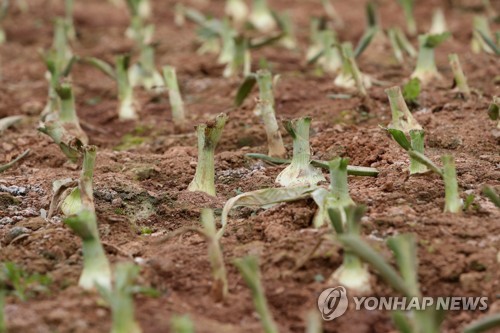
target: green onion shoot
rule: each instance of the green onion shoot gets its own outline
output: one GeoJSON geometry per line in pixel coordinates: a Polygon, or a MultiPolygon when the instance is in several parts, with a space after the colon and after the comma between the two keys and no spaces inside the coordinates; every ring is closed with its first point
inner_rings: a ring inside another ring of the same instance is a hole
{"type": "Polygon", "coordinates": [[[443,171],[443,178],[445,185],[445,207],[443,211],[453,213],[459,213],[462,209],[463,203],[459,195],[458,184],[456,176],[455,161],[451,155],[442,155],[443,171]]]}
{"type": "Polygon", "coordinates": [[[500,97],[495,96],[493,99],[492,103],[489,105],[488,110],[488,115],[491,120],[497,121],[497,124],[496,129],[500,129],[500,97]]]}
{"type": "Polygon", "coordinates": [[[60,100],[60,109],[58,118],[62,125],[71,135],[79,139],[82,143],[87,144],[88,142],[88,137],[85,132],[81,129],[75,106],[75,100],[73,91],[71,83],[62,82],[55,90],[60,100]]]}
{"type": "Polygon", "coordinates": [[[395,86],[385,90],[389,100],[391,111],[392,118],[391,122],[388,127],[389,128],[397,129],[402,131],[405,133],[409,133],[410,130],[420,130],[423,128],[421,126],[413,116],[408,107],[405,101],[399,86],[395,86]]]}
{"type": "Polygon", "coordinates": [[[83,259],[84,257],[83,270],[79,280],[79,285],[83,288],[88,290],[98,286],[107,289],[111,289],[111,272],[110,265],[105,253],[99,237],[96,215],[94,211],[89,209],[83,209],[77,214],[64,219],[64,223],[73,230],[74,233],[82,239],[83,259]]]}
{"type": "Polygon", "coordinates": [[[194,325],[192,321],[187,315],[181,316],[175,315],[177,316],[172,316],[171,320],[170,321],[170,328],[172,333],[195,333],[195,330],[194,325]]]}
{"type": "Polygon", "coordinates": [[[435,61],[435,48],[443,42],[451,35],[448,31],[444,33],[435,35],[419,35],[418,39],[419,45],[419,50],[416,67],[414,71],[411,76],[413,78],[418,78],[424,86],[435,80],[440,80],[442,76],[438,71],[435,61]]]}
{"type": "Polygon", "coordinates": [[[337,42],[335,33],[331,30],[325,30],[320,32],[320,38],[322,46],[321,54],[322,54],[321,58],[318,61],[324,72],[330,74],[336,74],[342,67],[342,61],[341,52],[334,46],[337,42]]]}
{"type": "Polygon", "coordinates": [[[76,31],[74,25],[73,15],[74,7],[74,0],[65,0],[65,19],[66,33],[69,40],[74,41],[76,38],[76,31]]]}
{"type": "Polygon", "coordinates": [[[164,87],[164,82],[162,76],[157,70],[155,64],[155,46],[151,44],[141,45],[139,60],[139,62],[135,64],[128,69],[129,81],[132,87],[139,86],[143,86],[146,90],[151,91],[161,92],[164,87]]]}
{"type": "Polygon", "coordinates": [[[244,0],[226,0],[225,9],[225,14],[229,17],[236,27],[242,27],[246,21],[249,15],[249,9],[244,0]]]}
{"type": "Polygon", "coordinates": [[[194,178],[188,187],[188,191],[201,191],[213,196],[216,196],[215,183],[215,170],[214,159],[215,149],[220,138],[227,119],[227,115],[221,114],[216,117],[215,121],[196,126],[196,129],[198,141],[198,161],[194,178]]]}
{"type": "Polygon", "coordinates": [[[431,26],[429,33],[431,35],[441,34],[446,32],[449,31],[447,26],[445,17],[444,12],[442,8],[438,8],[434,10],[431,26]]]}
{"type": "Polygon", "coordinates": [[[269,309],[265,295],[264,289],[261,282],[261,275],[258,260],[255,256],[248,256],[243,258],[237,259],[234,262],[235,266],[237,267],[251,292],[253,301],[261,322],[264,333],[278,333],[278,329],[276,324],[269,309]]]}
{"type": "Polygon", "coordinates": [[[403,9],[404,14],[406,22],[407,22],[407,30],[409,34],[413,36],[417,33],[417,28],[416,23],[413,12],[416,0],[398,0],[398,1],[403,9]]]}
{"type": "Polygon", "coordinates": [[[293,139],[293,155],[291,164],[284,169],[276,178],[276,182],[282,186],[286,187],[300,185],[316,185],[317,183],[326,180],[320,170],[311,165],[311,156],[309,140],[309,135],[311,118],[307,117],[302,117],[284,123],[286,129],[293,139]]]}
{"type": "MultiPolygon", "coordinates": [[[[346,287],[357,294],[369,294],[372,290],[370,280],[370,276],[367,265],[363,263],[359,257],[346,248],[344,252],[343,261],[342,265],[333,273],[328,282],[334,285],[339,284],[346,287]]],[[[329,208],[328,212],[333,228],[338,235],[342,235],[347,234],[359,237],[361,232],[361,220],[367,207],[350,205],[343,209],[339,208],[329,208]],[[346,217],[342,217],[344,214],[346,217]]]]}
{"type": "Polygon", "coordinates": [[[263,33],[267,33],[271,32],[277,28],[277,24],[267,3],[267,0],[253,0],[251,13],[249,17],[249,20],[255,28],[259,31],[263,33]]]}
{"type": "Polygon", "coordinates": [[[454,82],[458,90],[463,98],[466,99],[470,98],[471,92],[467,83],[467,79],[463,71],[457,54],[450,54],[448,58],[449,58],[449,62],[453,72],[454,76],[454,82]]]}
{"type": "Polygon", "coordinates": [[[366,89],[371,87],[371,81],[370,77],[366,75],[361,73],[354,58],[354,56],[351,43],[344,43],[338,46],[340,55],[341,53],[342,63],[342,67],[340,72],[334,80],[334,84],[337,86],[347,88],[356,88],[359,93],[364,96],[367,96],[367,91],[366,89]]]}
{"type": "Polygon", "coordinates": [[[132,263],[118,263],[114,269],[114,282],[112,288],[104,285],[96,284],[96,287],[102,297],[110,306],[112,314],[112,322],[111,333],[141,333],[142,331],[138,323],[135,319],[134,310],[134,302],[133,295],[137,288],[134,283],[139,274],[140,268],[132,263]]]}
{"type": "Polygon", "coordinates": [[[175,127],[180,129],[184,129],[186,125],[186,119],[183,100],[180,92],[177,77],[175,68],[171,66],[164,66],[163,69],[163,76],[169,95],[169,100],[171,108],[173,122],[175,127]]]}
{"type": "Polygon", "coordinates": [[[472,52],[477,53],[484,52],[492,54],[495,53],[495,46],[493,41],[495,40],[491,31],[487,17],[483,15],[478,15],[473,17],[473,31],[471,44],[472,52]]]}

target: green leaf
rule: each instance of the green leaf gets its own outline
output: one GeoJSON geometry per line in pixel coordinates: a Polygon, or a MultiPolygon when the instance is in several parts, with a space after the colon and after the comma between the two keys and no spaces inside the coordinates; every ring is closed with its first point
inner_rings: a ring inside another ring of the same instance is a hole
{"type": "Polygon", "coordinates": [[[493,187],[487,186],[486,186],[482,189],[482,193],[486,196],[499,208],[500,208],[500,197],[493,187]]]}
{"type": "Polygon", "coordinates": [[[101,71],[108,76],[113,79],[116,79],[116,73],[113,67],[106,62],[97,58],[93,57],[87,57],[83,59],[84,62],[89,64],[93,66],[101,71]]]}
{"type": "Polygon", "coordinates": [[[403,86],[403,94],[404,100],[408,103],[416,103],[420,94],[421,90],[421,86],[420,81],[418,78],[412,78],[408,83],[403,86]]]}
{"type": "Polygon", "coordinates": [[[496,45],[494,41],[488,36],[487,35],[484,31],[478,29],[476,30],[487,45],[493,50],[496,55],[500,55],[500,47],[496,45]]]}
{"type": "Polygon", "coordinates": [[[500,327],[500,314],[495,314],[476,321],[471,324],[464,329],[464,333],[481,333],[496,327],[500,327]]]}
{"type": "Polygon", "coordinates": [[[372,27],[365,31],[365,32],[359,42],[354,52],[354,56],[355,58],[359,57],[368,46],[370,44],[378,29],[378,27],[372,27]]]}
{"type": "Polygon", "coordinates": [[[428,35],[425,43],[424,46],[430,48],[434,48],[436,47],[447,39],[451,36],[451,33],[449,32],[443,32],[445,33],[430,35],[428,35]]]}
{"type": "Polygon", "coordinates": [[[387,130],[391,135],[394,140],[404,149],[408,151],[412,149],[411,144],[403,131],[396,129],[387,129],[387,130]]]}
{"type": "Polygon", "coordinates": [[[240,86],[237,92],[235,99],[235,105],[238,107],[242,105],[244,101],[248,96],[257,82],[255,75],[254,76],[253,74],[246,77],[243,82],[240,86]]]}

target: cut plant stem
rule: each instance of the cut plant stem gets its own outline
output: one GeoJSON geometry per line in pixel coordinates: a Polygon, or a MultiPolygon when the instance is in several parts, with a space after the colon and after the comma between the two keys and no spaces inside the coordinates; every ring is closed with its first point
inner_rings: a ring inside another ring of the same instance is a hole
{"type": "Polygon", "coordinates": [[[249,10],[247,5],[246,5],[245,1],[241,0],[226,0],[225,9],[225,13],[234,23],[236,27],[242,27],[246,21],[249,14],[249,10]]]}
{"type": "Polygon", "coordinates": [[[310,164],[310,157],[309,134],[311,118],[307,117],[304,117],[285,122],[285,127],[288,132],[293,138],[293,157],[290,165],[283,170],[276,178],[276,182],[282,186],[286,187],[298,185],[316,185],[318,182],[326,180],[325,179],[321,171],[317,169],[310,164]]]}
{"type": "MultiPolygon", "coordinates": [[[[424,154],[424,138],[425,132],[422,130],[410,130],[409,135],[410,133],[411,145],[412,149],[417,152],[424,154]]],[[[410,157],[410,174],[426,173],[428,170],[427,166],[414,159],[410,157]]]]}
{"type": "Polygon", "coordinates": [[[69,40],[75,40],[76,38],[76,33],[74,25],[73,15],[74,7],[74,0],[65,0],[65,19],[67,35],[69,40]]]}
{"type": "Polygon", "coordinates": [[[80,277],[79,284],[82,288],[89,290],[98,285],[109,290],[111,286],[111,272],[109,262],[106,256],[99,237],[95,212],[88,209],[83,209],[76,215],[64,219],[64,223],[70,227],[82,240],[83,255],[84,261],[82,273],[80,277]]]}
{"type": "Polygon", "coordinates": [[[459,91],[465,99],[466,99],[470,98],[471,94],[467,81],[466,77],[463,71],[457,54],[450,54],[449,57],[450,66],[451,66],[454,76],[454,80],[457,87],[459,91]]]}
{"type": "Polygon", "coordinates": [[[488,110],[488,115],[491,120],[498,121],[496,129],[500,129],[500,97],[494,96],[493,99],[492,103],[489,105],[488,110]]]}
{"type": "Polygon", "coordinates": [[[389,100],[391,109],[392,120],[388,127],[400,130],[405,133],[409,133],[411,129],[416,130],[422,130],[421,126],[415,119],[408,108],[402,94],[399,86],[395,86],[385,90],[389,100]]]}
{"type": "Polygon", "coordinates": [[[436,80],[440,80],[442,77],[438,71],[435,62],[435,48],[449,37],[451,33],[447,32],[442,34],[432,35],[419,35],[418,39],[419,45],[419,51],[416,68],[410,77],[414,78],[418,78],[424,86],[432,81],[436,80]]]}
{"type": "Polygon", "coordinates": [[[341,71],[334,80],[334,84],[341,87],[347,88],[351,88],[356,87],[357,91],[363,96],[367,96],[366,88],[369,88],[371,85],[371,80],[367,76],[362,74],[359,69],[355,61],[351,43],[344,43],[338,46],[342,59],[342,66],[341,71]]]}
{"type": "Polygon", "coordinates": [[[453,157],[450,155],[445,155],[441,157],[443,165],[443,178],[445,185],[445,205],[444,212],[457,213],[461,212],[462,208],[462,201],[459,195],[458,184],[456,176],[455,163],[453,157]]]}
{"type": "MultiPolygon", "coordinates": [[[[337,283],[348,288],[353,291],[360,294],[367,294],[371,293],[370,275],[368,271],[368,267],[361,260],[358,256],[346,248],[344,252],[343,264],[335,271],[329,280],[330,283],[337,283]]],[[[328,212],[333,228],[339,235],[346,234],[360,236],[361,230],[360,223],[366,209],[364,206],[358,206],[350,205],[343,208],[329,208],[328,212]]]]}
{"type": "Polygon", "coordinates": [[[171,66],[165,66],[163,69],[163,74],[165,83],[169,93],[169,98],[170,104],[172,111],[172,118],[175,126],[180,129],[184,129],[186,125],[186,120],[183,100],[179,89],[176,72],[175,68],[171,66]]]}
{"type": "Polygon", "coordinates": [[[235,266],[237,267],[246,283],[251,291],[254,304],[262,325],[264,333],[279,333],[276,324],[273,319],[266,300],[263,286],[262,286],[259,266],[257,258],[253,256],[248,256],[234,261],[235,266]]]}
{"type": "Polygon", "coordinates": [[[130,83],[128,75],[128,71],[130,58],[128,55],[121,55],[116,57],[116,78],[118,89],[118,95],[119,103],[118,110],[119,120],[133,120],[138,118],[135,101],[133,87],[130,83]]]}
{"type": "Polygon", "coordinates": [[[260,114],[263,120],[266,132],[268,144],[268,155],[272,157],[282,157],[286,155],[286,151],[275,115],[272,76],[268,70],[259,70],[257,73],[257,81],[259,88],[259,96],[258,107],[260,111],[260,114]]]}
{"type": "Polygon", "coordinates": [[[407,24],[407,29],[409,34],[414,36],[417,32],[417,28],[415,19],[413,13],[413,9],[415,4],[415,0],[398,0],[402,7],[404,12],[405,17],[407,24]]]}
{"type": "Polygon", "coordinates": [[[252,9],[249,19],[253,26],[258,30],[264,33],[268,33],[276,29],[277,27],[276,21],[275,21],[269,8],[266,0],[253,0],[252,9]]]}
{"type": "Polygon", "coordinates": [[[212,275],[214,279],[211,292],[214,298],[217,302],[222,301],[227,297],[228,291],[228,286],[227,275],[222,252],[217,235],[213,211],[212,209],[204,208],[201,212],[201,222],[205,236],[206,236],[208,244],[208,254],[212,269],[212,275]]]}
{"type": "MultiPolygon", "coordinates": [[[[334,45],[336,41],[335,33],[331,30],[324,30],[319,33],[322,46],[322,52],[323,54],[319,62],[325,72],[329,74],[333,74],[337,73],[342,66],[342,58],[340,52],[334,45]]],[[[317,56],[314,54],[313,58],[317,56]]]]}
{"type": "Polygon", "coordinates": [[[433,14],[431,27],[429,33],[432,34],[440,34],[445,32],[448,31],[448,30],[443,9],[442,8],[439,8],[435,9],[433,14]]]}
{"type": "Polygon", "coordinates": [[[81,129],[80,125],[79,120],[76,113],[74,96],[71,84],[67,83],[62,83],[56,88],[56,92],[59,97],[60,101],[59,120],[63,125],[64,128],[72,135],[79,139],[82,143],[87,144],[88,142],[88,137],[85,132],[81,129]]]}
{"type": "Polygon", "coordinates": [[[198,162],[195,175],[193,180],[188,187],[188,191],[201,191],[213,196],[216,195],[214,179],[215,177],[215,172],[214,159],[215,149],[220,138],[227,119],[227,115],[221,114],[216,117],[214,122],[198,125],[196,129],[198,140],[198,162]]]}
{"type": "Polygon", "coordinates": [[[134,310],[134,301],[133,297],[134,289],[134,282],[137,278],[139,274],[140,268],[132,263],[118,263],[114,270],[114,283],[112,289],[98,284],[96,286],[99,292],[106,302],[110,305],[112,312],[112,324],[111,333],[141,333],[142,331],[138,323],[135,319],[134,310]]]}

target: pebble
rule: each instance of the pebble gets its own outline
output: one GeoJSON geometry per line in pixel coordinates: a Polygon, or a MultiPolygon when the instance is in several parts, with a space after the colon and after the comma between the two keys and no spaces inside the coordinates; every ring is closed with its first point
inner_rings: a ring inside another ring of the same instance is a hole
{"type": "Polygon", "coordinates": [[[14,228],[10,229],[4,237],[4,241],[6,244],[10,244],[13,240],[21,235],[30,233],[32,232],[28,229],[24,227],[12,227],[14,228]]]}
{"type": "Polygon", "coordinates": [[[15,196],[22,196],[26,195],[27,191],[27,189],[26,187],[16,186],[15,185],[9,186],[0,185],[0,191],[9,193],[15,196]]]}

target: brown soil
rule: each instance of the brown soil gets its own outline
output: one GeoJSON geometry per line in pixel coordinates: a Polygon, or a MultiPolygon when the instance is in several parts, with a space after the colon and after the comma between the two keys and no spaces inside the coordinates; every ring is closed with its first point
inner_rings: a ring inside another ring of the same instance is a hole
{"type": "MultiPolygon", "coordinates": [[[[95,178],[95,196],[100,232],[111,262],[142,258],[141,284],[152,286],[162,293],[158,298],[136,296],[136,313],[144,332],[168,332],[171,315],[188,313],[195,322],[197,332],[261,332],[261,328],[248,289],[231,260],[250,253],[259,255],[266,295],[281,332],[304,332],[306,314],[315,309],[317,296],[328,284],[318,281],[319,275],[327,279],[343,260],[340,246],[326,242],[300,270],[292,272],[295,263],[315,245],[319,234],[310,227],[316,204],[309,200],[279,205],[266,211],[243,209],[234,211],[222,243],[229,276],[230,295],[224,304],[216,304],[210,296],[211,278],[205,242],[191,232],[158,245],[153,240],[175,229],[197,225],[201,206],[221,208],[226,200],[240,192],[270,187],[282,167],[272,167],[244,157],[247,152],[266,153],[265,133],[259,118],[253,114],[255,92],[240,109],[231,106],[240,79],[223,79],[214,57],[196,55],[195,28],[190,22],[181,28],[173,25],[173,0],[154,1],[158,66],[168,64],[176,66],[191,126],[210,119],[220,112],[228,112],[230,118],[216,153],[217,199],[186,191],[196,167],[196,138],[193,133],[174,134],[167,97],[153,98],[144,92],[139,93],[142,106],[140,122],[120,122],[116,117],[115,84],[95,69],[76,64],[72,76],[76,93],[78,114],[92,143],[99,147],[95,178]],[[115,149],[127,134],[140,140],[120,151],[115,149]],[[140,235],[143,227],[151,228],[153,235],[140,235]]],[[[263,56],[282,77],[276,92],[278,117],[287,118],[309,115],[313,118],[311,143],[315,158],[325,160],[337,155],[349,156],[352,164],[379,168],[378,178],[350,177],[349,182],[352,199],[369,207],[363,223],[363,235],[372,235],[370,243],[390,255],[381,242],[373,239],[406,232],[414,233],[419,242],[419,278],[424,295],[488,296],[491,313],[499,311],[500,269],[500,212],[479,193],[483,184],[500,185],[500,151],[485,109],[493,95],[499,95],[499,57],[470,52],[472,13],[444,7],[453,37],[437,50],[437,64],[446,79],[424,90],[415,116],[426,130],[426,154],[436,161],[446,152],[455,156],[460,189],[476,196],[473,208],[461,215],[444,214],[444,183],[435,175],[407,177],[408,156],[377,126],[390,122],[390,112],[383,85],[370,89],[370,103],[356,97],[346,100],[331,100],[328,94],[345,92],[333,86],[331,77],[318,77],[313,68],[304,65],[302,53],[286,51],[276,46],[254,52],[254,69],[263,56]],[[479,93],[466,103],[450,93],[451,75],[446,54],[457,51],[470,85],[479,93]]],[[[0,145],[0,163],[7,162],[29,147],[32,153],[19,165],[1,175],[0,185],[26,187],[26,194],[13,199],[3,195],[0,210],[2,247],[0,261],[13,261],[29,273],[47,274],[52,280],[48,292],[36,293],[24,303],[9,295],[6,307],[9,332],[108,332],[110,327],[110,313],[96,294],[84,292],[76,286],[82,263],[79,239],[56,217],[49,221],[39,218],[41,209],[48,210],[54,179],[78,177],[78,170],[68,164],[56,144],[35,130],[46,96],[45,68],[36,50],[51,46],[53,16],[63,13],[62,2],[32,0],[28,14],[13,9],[4,23],[9,41],[1,47],[2,77],[0,88],[0,117],[24,113],[28,119],[3,134],[0,145]],[[27,227],[29,235],[11,242],[14,227],[27,227]]],[[[127,10],[115,8],[106,1],[76,1],[75,22],[80,38],[73,46],[76,54],[97,56],[112,62],[113,56],[131,50],[132,44],[122,35],[128,24],[127,10]]],[[[325,332],[395,332],[388,312],[351,312],[325,325],[325,332]]],[[[414,68],[413,60],[400,68],[386,53],[362,55],[359,66],[363,71],[388,84],[401,84],[414,68]]],[[[320,1],[272,0],[273,8],[292,11],[302,48],[306,46],[310,16],[321,15],[320,1]]],[[[358,41],[365,26],[363,1],[334,1],[347,26],[339,30],[340,39],[358,41]]],[[[442,331],[456,332],[485,313],[449,311],[442,331]]],[[[379,1],[383,26],[405,23],[396,1],[379,1]]],[[[442,2],[429,0],[418,3],[417,20],[422,33],[429,27],[432,10],[442,2]]],[[[189,1],[187,5],[220,15],[224,1],[189,1]]],[[[373,274],[375,296],[395,295],[383,281],[373,274]]],[[[284,137],[289,148],[292,141],[284,137]]]]}

